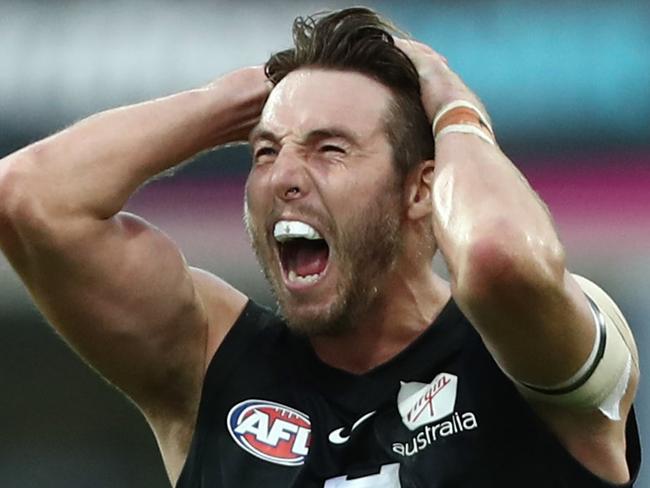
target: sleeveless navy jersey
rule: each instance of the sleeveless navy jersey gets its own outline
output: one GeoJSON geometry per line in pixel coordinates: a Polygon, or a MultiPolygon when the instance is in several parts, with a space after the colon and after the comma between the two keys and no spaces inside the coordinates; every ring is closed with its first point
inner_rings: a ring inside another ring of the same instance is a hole
{"type": "MultiPolygon", "coordinates": [[[[206,375],[194,439],[177,488],[502,488],[514,487],[543,488],[611,487],[574,460],[534,413],[493,360],[474,329],[452,300],[428,329],[402,353],[366,374],[355,375],[330,367],[319,360],[307,340],[293,335],[278,316],[250,300],[211,362],[206,375]]],[[[633,411],[627,422],[627,458],[632,478],[636,478],[640,463],[640,447],[633,411]]]]}

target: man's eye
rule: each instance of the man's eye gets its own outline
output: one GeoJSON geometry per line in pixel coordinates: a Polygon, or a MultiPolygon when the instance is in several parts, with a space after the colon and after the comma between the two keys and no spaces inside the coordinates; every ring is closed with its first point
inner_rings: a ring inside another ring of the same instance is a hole
{"type": "Polygon", "coordinates": [[[335,145],[328,144],[320,147],[320,152],[335,152],[343,154],[345,154],[345,150],[344,149],[340,147],[335,145]]]}
{"type": "Polygon", "coordinates": [[[277,153],[273,147],[267,146],[268,147],[263,147],[256,150],[254,156],[256,160],[263,157],[268,156],[273,156],[277,153]]]}

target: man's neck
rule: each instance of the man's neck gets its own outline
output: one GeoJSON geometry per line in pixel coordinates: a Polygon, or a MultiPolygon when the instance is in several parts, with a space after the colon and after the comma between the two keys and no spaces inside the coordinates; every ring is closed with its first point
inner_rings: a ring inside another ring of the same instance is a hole
{"type": "Polygon", "coordinates": [[[409,273],[403,268],[388,279],[386,284],[369,310],[356,320],[355,327],[340,335],[311,337],[311,343],[318,357],[328,365],[357,374],[365,373],[390,360],[415,340],[436,318],[450,297],[449,285],[432,271],[425,268],[409,273]]]}

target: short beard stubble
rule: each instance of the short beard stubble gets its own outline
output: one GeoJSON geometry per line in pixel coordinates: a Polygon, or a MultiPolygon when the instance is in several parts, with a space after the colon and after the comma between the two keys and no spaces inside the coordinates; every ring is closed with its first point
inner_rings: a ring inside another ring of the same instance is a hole
{"type": "MultiPolygon", "coordinates": [[[[401,220],[401,193],[396,178],[386,182],[364,206],[355,212],[353,217],[342,228],[333,222],[329,223],[335,234],[335,242],[328,245],[335,247],[336,264],[339,273],[335,299],[325,310],[315,314],[299,314],[294,310],[280,274],[270,268],[275,265],[263,227],[253,223],[245,204],[245,222],[254,252],[276,300],[280,313],[291,330],[304,336],[331,336],[340,335],[355,328],[362,315],[374,305],[381,292],[383,280],[393,269],[402,249],[402,240],[400,236],[401,220]]],[[[330,246],[330,257],[333,250],[330,246]]]]}

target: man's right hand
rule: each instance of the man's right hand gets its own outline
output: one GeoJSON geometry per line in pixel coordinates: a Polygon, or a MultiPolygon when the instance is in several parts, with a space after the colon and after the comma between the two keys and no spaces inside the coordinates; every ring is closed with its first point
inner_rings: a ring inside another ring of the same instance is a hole
{"type": "Polygon", "coordinates": [[[240,69],[227,74],[206,86],[205,90],[222,90],[225,85],[234,92],[239,92],[243,97],[241,101],[241,112],[244,117],[236,124],[231,125],[228,131],[222,134],[218,145],[247,141],[249,133],[259,121],[261,111],[268,95],[273,87],[272,83],[266,78],[263,65],[259,65],[240,69]]]}

